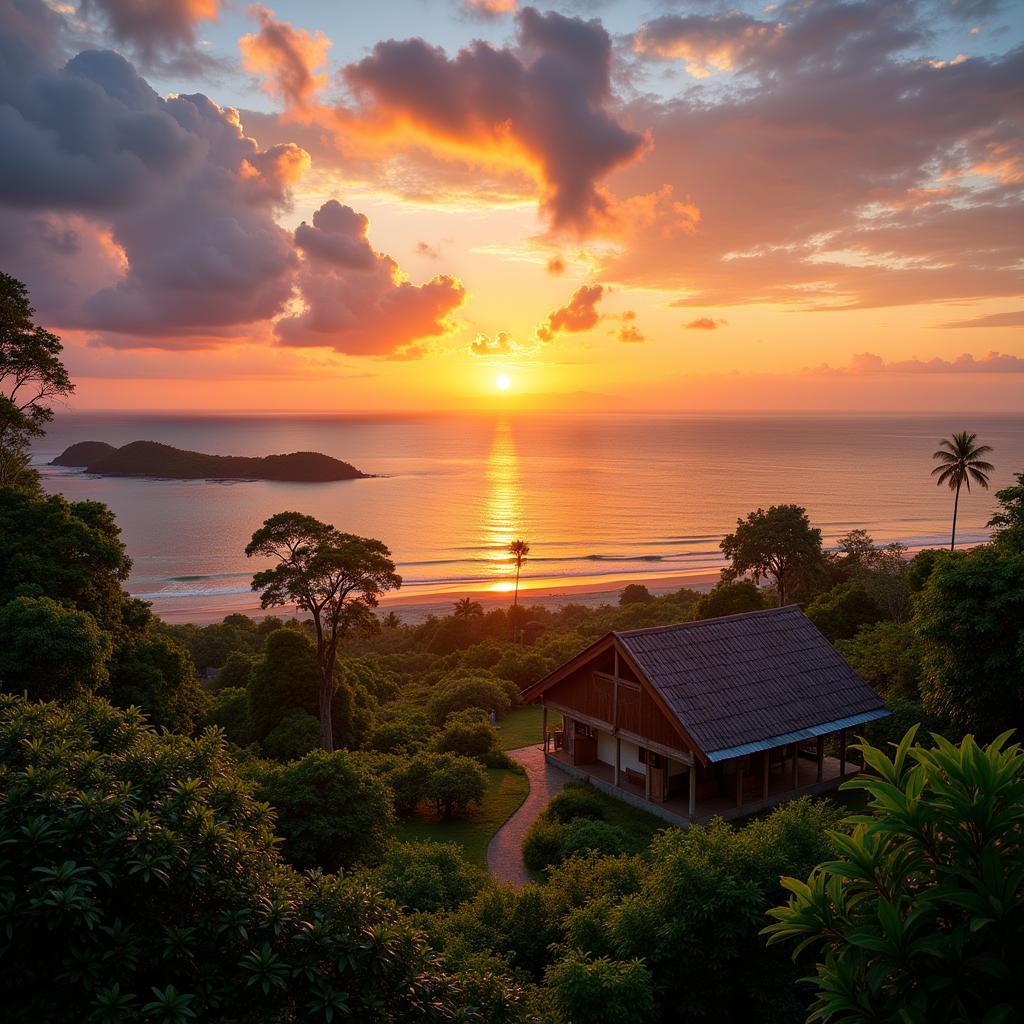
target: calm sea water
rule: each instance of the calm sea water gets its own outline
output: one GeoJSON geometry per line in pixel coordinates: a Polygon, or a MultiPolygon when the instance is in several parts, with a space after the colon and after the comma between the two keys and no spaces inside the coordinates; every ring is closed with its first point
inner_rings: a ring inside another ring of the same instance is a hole
{"type": "MultiPolygon", "coordinates": [[[[170,416],[69,413],[60,415],[33,454],[42,465],[76,440],[102,440],[117,445],[143,438],[210,453],[252,455],[314,449],[351,462],[375,479],[319,484],[260,482],[183,482],[92,477],[73,471],[44,468],[45,487],[73,499],[101,499],[115,511],[135,567],[128,589],[163,610],[199,612],[251,604],[249,581],[256,565],[243,554],[253,530],[274,512],[289,509],[314,515],[346,531],[381,538],[390,546],[406,583],[402,593],[435,594],[446,589],[501,589],[510,577],[504,548],[512,537],[524,536],[532,547],[526,574],[532,583],[605,582],[691,575],[720,567],[719,541],[741,514],[777,502],[803,503],[828,542],[856,526],[866,528],[880,541],[901,540],[911,546],[947,543],[952,497],[928,477],[938,439],[966,427],[994,447],[993,492],[1024,467],[1024,416],[792,417],[621,416],[423,417],[170,416]]],[[[990,491],[963,495],[958,535],[966,542],[984,539],[993,501],[990,491]]]]}

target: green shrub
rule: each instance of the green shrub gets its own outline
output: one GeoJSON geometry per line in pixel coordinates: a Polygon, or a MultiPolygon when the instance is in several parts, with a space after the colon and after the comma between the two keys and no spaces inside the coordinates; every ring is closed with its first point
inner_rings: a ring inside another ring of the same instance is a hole
{"type": "Polygon", "coordinates": [[[254,662],[254,657],[242,651],[232,651],[228,656],[223,666],[219,669],[210,686],[211,692],[217,692],[225,689],[244,688],[248,686],[254,662]]]}
{"type": "Polygon", "coordinates": [[[479,708],[489,712],[492,708],[500,719],[511,707],[511,699],[501,684],[495,679],[481,676],[458,678],[444,682],[439,686],[430,702],[430,716],[436,725],[441,726],[451,713],[470,708],[479,708]]]}
{"type": "Polygon", "coordinates": [[[482,767],[472,759],[454,753],[421,753],[410,759],[399,763],[387,773],[385,780],[391,791],[394,806],[397,814],[406,815],[413,813],[421,802],[428,801],[434,804],[437,814],[445,819],[466,813],[471,804],[481,804],[486,789],[487,777],[482,767]]]}
{"type": "Polygon", "coordinates": [[[292,709],[285,712],[276,726],[265,736],[261,745],[265,754],[275,760],[286,762],[301,758],[321,746],[321,729],[319,720],[303,709],[292,709]]]}
{"type": "Polygon", "coordinates": [[[854,580],[839,585],[815,598],[806,608],[806,615],[830,641],[853,638],[861,628],[875,623],[885,618],[885,614],[861,580],[854,580]]]}
{"type": "Polygon", "coordinates": [[[450,752],[480,759],[490,752],[500,750],[500,735],[480,708],[470,708],[450,715],[441,730],[434,738],[431,745],[436,752],[450,752]]]}
{"type": "Polygon", "coordinates": [[[629,846],[629,839],[623,827],[605,821],[586,818],[577,818],[568,822],[564,829],[563,854],[565,858],[582,855],[597,855],[615,856],[626,852],[629,846]]]}
{"type": "Polygon", "coordinates": [[[576,1024],[642,1024],[655,1018],[654,988],[651,973],[641,960],[615,961],[603,957],[594,959],[583,953],[571,951],[564,959],[548,968],[545,979],[552,991],[556,1005],[566,1020],[576,1024]]]}
{"type": "Polygon", "coordinates": [[[768,607],[769,602],[758,586],[752,580],[737,580],[735,581],[724,581],[717,584],[707,593],[700,596],[693,604],[691,610],[691,619],[700,620],[734,614],[760,610],[768,607]]]}
{"type": "Polygon", "coordinates": [[[219,690],[213,695],[210,706],[203,719],[203,726],[214,726],[222,729],[228,742],[244,747],[256,741],[249,712],[247,692],[238,686],[219,690]]]}
{"type": "Polygon", "coordinates": [[[416,843],[394,843],[388,848],[381,864],[372,872],[372,880],[377,887],[401,906],[416,912],[435,912],[454,909],[467,900],[472,899],[487,882],[486,872],[467,861],[460,846],[447,843],[420,842],[416,843]]]}
{"type": "Polygon", "coordinates": [[[604,803],[592,787],[585,783],[569,783],[551,799],[544,814],[553,819],[564,823],[577,818],[603,819],[605,815],[604,803]]]}
{"type": "Polygon", "coordinates": [[[274,770],[262,779],[259,788],[260,798],[269,802],[277,812],[278,830],[285,840],[282,852],[291,863],[300,868],[320,868],[332,871],[371,859],[383,849],[392,820],[390,797],[387,787],[358,760],[345,751],[327,752],[316,750],[289,765],[274,770]]]}
{"type": "Polygon", "coordinates": [[[566,826],[559,822],[549,820],[543,816],[536,819],[528,829],[522,840],[522,851],[524,863],[528,869],[539,872],[551,866],[561,863],[565,855],[564,849],[566,826]]]}
{"type": "Polygon", "coordinates": [[[417,752],[425,747],[433,730],[431,724],[424,715],[413,712],[407,712],[386,720],[378,722],[368,736],[364,745],[366,749],[386,753],[398,753],[409,754],[417,752]]]}

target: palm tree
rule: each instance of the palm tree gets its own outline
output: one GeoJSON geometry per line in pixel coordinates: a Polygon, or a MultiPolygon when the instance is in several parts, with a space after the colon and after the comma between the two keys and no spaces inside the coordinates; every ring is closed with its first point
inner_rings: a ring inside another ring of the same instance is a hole
{"type": "Polygon", "coordinates": [[[994,469],[993,465],[979,458],[993,450],[990,446],[976,444],[977,434],[963,431],[941,441],[939,449],[933,454],[933,458],[941,463],[932,470],[931,475],[937,477],[936,486],[947,484],[955,493],[950,551],[954,550],[959,496],[961,487],[964,483],[970,493],[972,479],[987,490],[989,485],[988,473],[994,469]]]}
{"type": "Polygon", "coordinates": [[[513,558],[516,570],[513,607],[516,607],[518,602],[518,591],[521,568],[526,559],[530,549],[528,543],[522,539],[512,540],[508,546],[508,553],[513,558]]]}
{"type": "Polygon", "coordinates": [[[454,617],[467,619],[483,615],[483,606],[478,602],[467,597],[454,601],[454,617]]]}

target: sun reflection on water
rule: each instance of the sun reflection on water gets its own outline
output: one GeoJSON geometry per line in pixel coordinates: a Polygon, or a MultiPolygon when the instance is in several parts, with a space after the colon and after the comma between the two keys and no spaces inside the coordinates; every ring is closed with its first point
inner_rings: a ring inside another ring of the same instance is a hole
{"type": "MultiPolygon", "coordinates": [[[[518,455],[509,420],[503,418],[496,422],[486,469],[487,493],[484,526],[484,544],[486,549],[487,571],[490,576],[508,576],[510,560],[507,550],[509,543],[522,532],[522,502],[518,455]]],[[[513,584],[506,580],[495,583],[490,589],[503,592],[512,590],[513,584]]]]}

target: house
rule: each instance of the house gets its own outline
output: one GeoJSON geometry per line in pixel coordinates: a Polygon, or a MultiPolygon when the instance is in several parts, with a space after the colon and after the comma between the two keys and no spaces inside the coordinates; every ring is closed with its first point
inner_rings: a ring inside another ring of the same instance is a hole
{"type": "Polygon", "coordinates": [[[705,821],[716,815],[735,817],[804,793],[821,792],[836,786],[848,770],[846,747],[850,730],[890,714],[882,702],[795,604],[779,608],[674,625],[609,633],[524,692],[524,700],[544,707],[544,749],[547,762],[679,825],[705,821]],[[549,711],[561,714],[561,726],[549,729],[549,711]]]}

